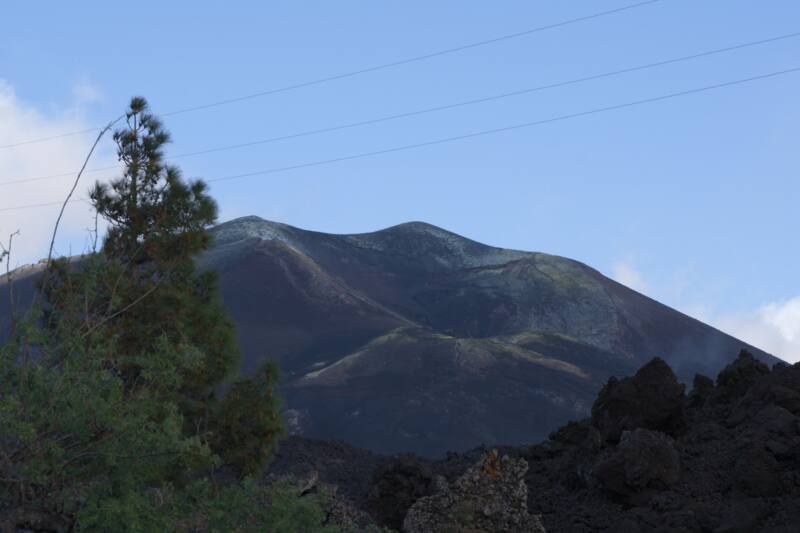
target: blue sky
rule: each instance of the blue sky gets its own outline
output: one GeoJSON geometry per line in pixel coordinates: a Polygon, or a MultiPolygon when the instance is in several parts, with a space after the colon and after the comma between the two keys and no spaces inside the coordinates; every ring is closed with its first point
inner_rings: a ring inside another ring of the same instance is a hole
{"type": "MultiPolygon", "coordinates": [[[[423,220],[492,245],[553,253],[579,259],[657,299],[793,359],[800,358],[800,288],[798,284],[797,207],[800,200],[799,72],[710,92],[451,143],[327,165],[215,183],[211,191],[219,201],[222,220],[252,214],[310,229],[332,232],[364,232],[411,220],[423,220]]],[[[433,2],[278,2],[176,3],[138,1],[134,9],[123,3],[14,3],[4,7],[0,50],[0,145],[100,125],[119,114],[132,94],[147,96],[155,112],[167,112],[386,63],[637,3],[606,0],[484,2],[456,0],[433,2]]],[[[295,133],[529,88],[800,31],[800,4],[791,0],[662,0],[638,8],[489,45],[328,83],[164,119],[175,140],[168,153],[177,154],[295,133]]],[[[800,37],[682,63],[385,123],[177,160],[187,176],[213,178],[390,148],[605,107],[800,66],[800,37]]],[[[92,137],[87,135],[0,150],[0,182],[75,170],[92,137]]],[[[19,228],[17,262],[30,262],[46,254],[47,233],[58,211],[52,207],[0,213],[0,236],[19,228]]],[[[70,186],[67,178],[0,187],[0,208],[60,200],[70,186]]],[[[57,250],[74,253],[85,244],[90,218],[84,205],[71,206],[57,250]]],[[[90,167],[113,164],[112,145],[105,141],[90,167]]],[[[108,179],[114,173],[94,173],[86,177],[108,179]]]]}

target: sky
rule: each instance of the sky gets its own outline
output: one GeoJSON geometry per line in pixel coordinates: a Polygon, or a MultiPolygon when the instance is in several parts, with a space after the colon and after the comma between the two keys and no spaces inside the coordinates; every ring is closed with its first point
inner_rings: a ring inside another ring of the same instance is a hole
{"type": "MultiPolygon", "coordinates": [[[[382,122],[175,159],[187,178],[205,178],[219,204],[221,221],[250,214],[308,229],[337,233],[368,232],[411,220],[425,221],[491,245],[551,253],[579,260],[641,292],[790,361],[800,360],[800,249],[797,245],[800,155],[800,71],[656,101],[446,142],[313,166],[309,164],[573,115],[800,67],[800,36],[661,66],[382,122]],[[217,178],[296,166],[292,169],[215,182],[217,178]]],[[[11,267],[45,258],[59,206],[10,208],[64,200],[97,132],[20,145],[16,143],[102,126],[121,114],[132,95],[145,96],[173,134],[167,157],[345,125],[545,86],[800,32],[800,3],[793,0],[660,0],[594,18],[586,17],[639,3],[635,0],[505,1],[460,0],[387,2],[354,1],[156,2],[141,0],[132,5],[112,2],[50,3],[17,2],[4,6],[0,48],[0,238],[5,245],[14,231],[11,267]],[[524,32],[519,36],[354,75],[190,112],[174,112],[350,73],[524,32]],[[17,182],[67,172],[66,177],[17,182]]],[[[89,206],[79,200],[66,208],[54,249],[60,254],[77,254],[89,247],[94,220],[89,206]]],[[[114,146],[107,135],[89,161],[88,170],[115,165],[114,146]]],[[[80,199],[95,180],[112,180],[115,170],[85,173],[74,195],[80,199]]]]}

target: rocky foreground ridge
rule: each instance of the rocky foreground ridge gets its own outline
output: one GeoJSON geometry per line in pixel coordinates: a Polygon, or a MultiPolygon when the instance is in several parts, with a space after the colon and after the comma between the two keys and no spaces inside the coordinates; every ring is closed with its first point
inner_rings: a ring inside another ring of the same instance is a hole
{"type": "Polygon", "coordinates": [[[797,532],[800,522],[800,364],[767,366],[744,351],[713,379],[697,374],[689,394],[663,359],[653,359],[630,378],[610,378],[594,401],[590,417],[561,427],[538,445],[492,449],[478,448],[465,453],[450,453],[442,460],[431,460],[409,455],[382,456],[338,442],[289,437],[268,470],[268,477],[289,474],[337,487],[336,521],[364,526],[371,522],[403,532],[452,531],[645,532],[797,532]]]}

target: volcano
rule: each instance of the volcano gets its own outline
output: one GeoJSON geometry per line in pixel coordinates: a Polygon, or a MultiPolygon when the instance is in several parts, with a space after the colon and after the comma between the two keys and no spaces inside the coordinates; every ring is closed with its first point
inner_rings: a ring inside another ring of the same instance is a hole
{"type": "MultiPolygon", "coordinates": [[[[222,298],[235,324],[242,351],[239,373],[250,376],[271,358],[281,365],[287,424],[291,433],[308,437],[339,440],[381,453],[414,452],[428,457],[490,444],[514,445],[537,442],[568,421],[587,417],[595,396],[610,375],[627,376],[657,355],[668,363],[683,382],[690,382],[695,373],[714,376],[743,348],[770,365],[779,359],[621,285],[581,262],[542,253],[503,249],[485,245],[426,223],[412,222],[369,233],[341,235],[307,231],[250,215],[212,227],[213,247],[197,258],[199,266],[218,271],[222,298]]],[[[18,274],[14,288],[23,306],[34,290],[37,267],[18,274]]],[[[0,280],[0,326],[8,323],[8,284],[0,280]]]]}

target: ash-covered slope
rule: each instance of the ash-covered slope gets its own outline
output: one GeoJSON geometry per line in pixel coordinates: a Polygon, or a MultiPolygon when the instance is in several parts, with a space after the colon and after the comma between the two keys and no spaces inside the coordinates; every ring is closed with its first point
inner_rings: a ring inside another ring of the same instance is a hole
{"type": "MultiPolygon", "coordinates": [[[[667,361],[683,381],[690,381],[695,372],[714,375],[743,347],[772,364],[775,358],[622,286],[581,263],[556,256],[490,247],[425,223],[413,222],[370,233],[341,236],[310,231],[246,216],[213,228],[214,247],[197,259],[201,266],[219,271],[223,299],[236,324],[243,351],[241,373],[252,374],[266,359],[278,359],[284,374],[284,390],[291,430],[305,436],[340,439],[381,452],[410,451],[430,455],[492,443],[518,444],[538,441],[564,422],[585,417],[596,393],[609,375],[627,375],[656,355],[667,361]]],[[[7,311],[7,298],[0,282],[0,321],[7,311]]]]}

